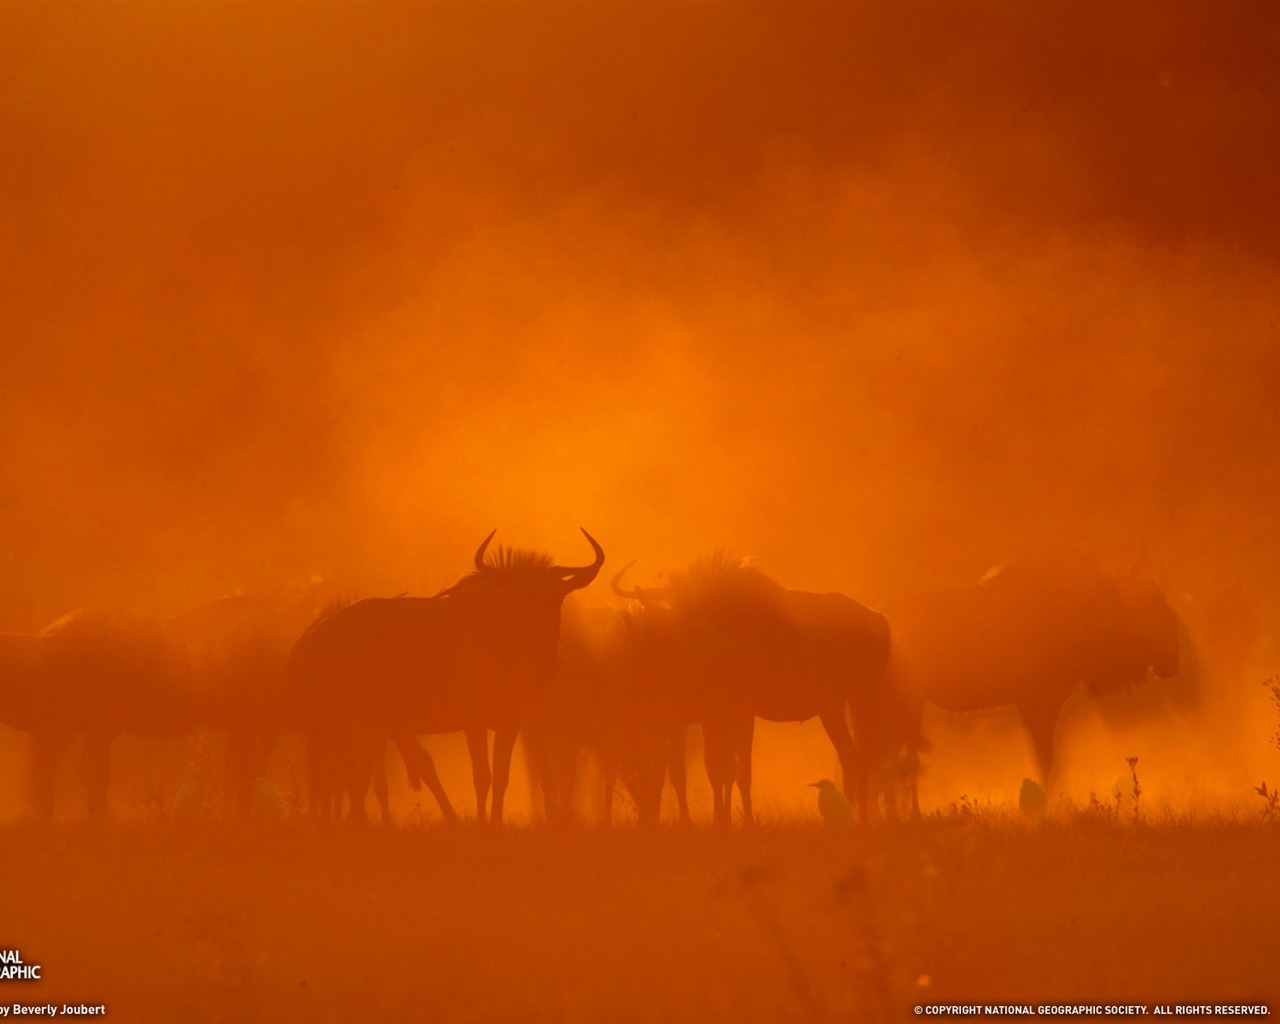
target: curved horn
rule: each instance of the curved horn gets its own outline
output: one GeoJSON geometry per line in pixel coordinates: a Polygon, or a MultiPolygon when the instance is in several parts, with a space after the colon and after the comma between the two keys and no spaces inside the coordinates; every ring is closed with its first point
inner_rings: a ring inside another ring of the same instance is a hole
{"type": "Polygon", "coordinates": [[[566,582],[571,583],[571,589],[577,589],[585,587],[594,580],[605,560],[604,551],[598,543],[584,528],[580,528],[595,553],[595,559],[591,565],[580,567],[557,567],[559,571],[565,576],[566,582]]]}
{"type": "Polygon", "coordinates": [[[496,533],[496,527],[485,539],[476,551],[474,558],[474,564],[477,571],[486,571],[488,567],[483,560],[488,546],[496,533]]]}
{"type": "Polygon", "coordinates": [[[611,580],[611,588],[616,595],[625,599],[639,601],[643,603],[644,599],[643,591],[637,587],[633,587],[629,590],[624,589],[621,585],[622,578],[629,569],[636,564],[636,560],[632,560],[615,574],[611,580]]]}

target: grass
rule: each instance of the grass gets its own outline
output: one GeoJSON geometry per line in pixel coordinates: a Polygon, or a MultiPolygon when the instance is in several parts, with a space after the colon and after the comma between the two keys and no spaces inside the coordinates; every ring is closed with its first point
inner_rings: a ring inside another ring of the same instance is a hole
{"type": "Polygon", "coordinates": [[[517,828],[490,833],[473,827],[317,828],[299,822],[268,829],[167,821],[50,828],[26,823],[0,829],[0,902],[4,943],[44,967],[44,980],[13,992],[13,999],[104,1003],[115,1020],[823,1021],[903,1019],[917,1002],[1074,1000],[1139,1002],[1280,1001],[1280,897],[1275,830],[1259,824],[1131,825],[1082,814],[1029,829],[1011,815],[968,813],[844,834],[785,820],[726,836],[708,829],[606,830],[517,828]]]}
{"type": "MultiPolygon", "coordinates": [[[[1265,780],[1254,789],[1264,802],[1260,812],[1264,820],[1270,824],[1280,823],[1280,787],[1274,786],[1269,789],[1265,780]]],[[[1263,684],[1269,691],[1273,705],[1280,714],[1280,674],[1265,679],[1263,684]]],[[[1271,743],[1280,751],[1280,726],[1271,738],[1271,743]]]]}

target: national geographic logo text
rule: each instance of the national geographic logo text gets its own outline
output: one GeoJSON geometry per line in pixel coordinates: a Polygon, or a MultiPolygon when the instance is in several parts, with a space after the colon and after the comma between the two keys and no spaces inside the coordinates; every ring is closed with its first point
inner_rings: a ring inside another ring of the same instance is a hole
{"type": "Polygon", "coordinates": [[[28,964],[23,961],[19,949],[0,949],[0,981],[27,980],[40,980],[41,974],[41,965],[28,964]]]}

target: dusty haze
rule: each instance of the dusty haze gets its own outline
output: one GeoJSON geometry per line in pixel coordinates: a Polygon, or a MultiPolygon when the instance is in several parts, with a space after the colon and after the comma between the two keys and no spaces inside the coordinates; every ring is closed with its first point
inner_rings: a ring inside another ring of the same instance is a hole
{"type": "Polygon", "coordinates": [[[165,615],[234,589],[331,575],[366,593],[431,592],[457,578],[485,533],[584,562],[579,524],[601,539],[614,569],[635,557],[654,575],[722,545],[750,555],[787,586],[846,592],[873,606],[910,590],[970,582],[1019,546],[1081,544],[1116,564],[1141,563],[1193,609],[1209,652],[1226,647],[1212,741],[1197,724],[1170,726],[1203,757],[1193,772],[1236,788],[1276,763],[1262,678],[1275,671],[1280,428],[1280,12],[1266,4],[1092,5],[157,5],[7,5],[0,9],[0,479],[0,629],[32,631],[74,606],[118,605],[165,615]],[[1222,737],[1248,752],[1222,768],[1222,737]]]}

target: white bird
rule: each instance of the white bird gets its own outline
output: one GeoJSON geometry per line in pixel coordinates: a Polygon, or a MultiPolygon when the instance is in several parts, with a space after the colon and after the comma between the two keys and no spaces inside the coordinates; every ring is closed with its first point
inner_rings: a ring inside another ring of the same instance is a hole
{"type": "Polygon", "coordinates": [[[1046,817],[1048,802],[1048,796],[1046,791],[1041,785],[1031,778],[1023,778],[1019,798],[1019,802],[1022,813],[1030,820],[1034,822],[1042,821],[1046,817]]]}
{"type": "Polygon", "coordinates": [[[852,806],[844,794],[831,779],[826,778],[808,785],[819,790],[818,799],[818,807],[826,827],[844,830],[852,828],[854,822],[852,806]]]}
{"type": "Polygon", "coordinates": [[[279,822],[284,820],[286,813],[284,797],[278,785],[272,779],[261,777],[254,781],[251,809],[251,817],[256,820],[267,822],[279,822]]]}
{"type": "Polygon", "coordinates": [[[174,817],[181,820],[194,820],[204,816],[206,809],[206,795],[203,781],[199,774],[193,769],[187,782],[178,789],[175,799],[174,817]]]}

